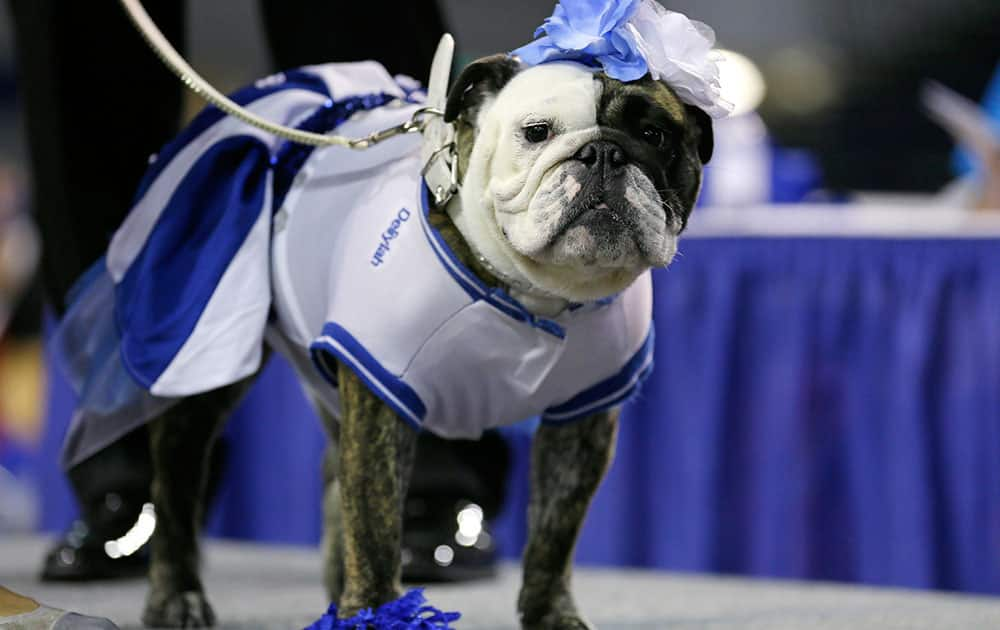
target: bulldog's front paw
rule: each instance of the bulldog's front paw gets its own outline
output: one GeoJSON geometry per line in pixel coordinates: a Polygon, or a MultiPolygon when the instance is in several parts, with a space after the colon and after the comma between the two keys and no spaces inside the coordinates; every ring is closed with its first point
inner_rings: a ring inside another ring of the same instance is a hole
{"type": "Polygon", "coordinates": [[[193,590],[160,595],[155,593],[151,593],[142,617],[143,624],[148,627],[179,628],[196,628],[209,627],[215,625],[216,621],[215,615],[203,592],[199,590],[193,590]]]}
{"type": "Polygon", "coordinates": [[[535,622],[523,622],[522,625],[523,630],[595,630],[595,627],[576,613],[571,613],[566,615],[558,613],[553,613],[535,622]]]}
{"type": "Polygon", "coordinates": [[[546,606],[531,606],[532,600],[536,603],[541,598],[521,596],[521,624],[523,630],[595,630],[594,626],[584,619],[582,615],[578,612],[571,596],[566,593],[562,593],[549,599],[546,606]]]}

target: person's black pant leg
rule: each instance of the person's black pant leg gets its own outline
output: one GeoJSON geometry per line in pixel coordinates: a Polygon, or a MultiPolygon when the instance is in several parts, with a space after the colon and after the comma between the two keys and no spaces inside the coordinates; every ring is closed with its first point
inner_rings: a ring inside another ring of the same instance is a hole
{"type": "MultiPolygon", "coordinates": [[[[181,110],[182,86],[145,45],[117,1],[9,0],[14,21],[19,94],[25,118],[32,176],[32,203],[43,238],[42,279],[52,305],[61,313],[66,293],[82,272],[103,254],[112,234],[126,215],[149,157],[175,134],[181,110]]],[[[144,5],[166,36],[180,48],[183,44],[184,2],[173,0],[144,0],[144,5]]]]}
{"type": "Polygon", "coordinates": [[[276,63],[281,70],[313,64],[367,60],[377,60],[392,73],[406,74],[425,82],[438,41],[446,29],[441,11],[436,0],[414,0],[394,3],[362,2],[358,3],[308,0],[261,0],[262,14],[269,44],[276,63]]]}
{"type": "MultiPolygon", "coordinates": [[[[10,0],[9,5],[14,20],[19,96],[26,125],[31,171],[33,210],[43,238],[41,279],[51,304],[58,314],[64,310],[66,294],[80,275],[103,254],[112,235],[127,213],[149,157],[174,135],[180,117],[182,87],[143,42],[116,1],[10,0]]],[[[103,554],[103,540],[124,534],[149,496],[148,438],[139,430],[102,451],[68,474],[81,508],[86,532],[87,549],[59,544],[47,558],[42,574],[57,580],[107,576],[121,570],[111,567],[103,554]]],[[[184,3],[176,0],[144,0],[143,4],[169,39],[180,47],[183,43],[184,3]]]]}

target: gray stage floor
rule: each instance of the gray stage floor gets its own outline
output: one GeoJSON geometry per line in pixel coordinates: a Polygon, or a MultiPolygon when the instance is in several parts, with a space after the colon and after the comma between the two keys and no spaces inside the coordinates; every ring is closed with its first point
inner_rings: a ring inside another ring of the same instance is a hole
{"type": "MultiPolygon", "coordinates": [[[[720,578],[636,571],[580,569],[575,580],[579,604],[601,630],[729,630],[744,629],[791,630],[1000,629],[1000,598],[970,597],[938,593],[853,587],[824,584],[720,578]]],[[[224,628],[300,629],[321,615],[326,606],[320,584],[319,554],[310,549],[270,547],[214,542],[208,544],[205,576],[208,592],[224,628]]],[[[34,578],[46,543],[38,538],[0,538],[0,584],[54,606],[108,617],[124,627],[137,627],[145,592],[143,580],[73,586],[41,584],[34,578]]],[[[464,630],[515,630],[514,605],[518,583],[517,567],[505,566],[498,579],[454,586],[437,586],[426,589],[430,602],[445,610],[460,610],[464,617],[455,627],[464,630]]]]}

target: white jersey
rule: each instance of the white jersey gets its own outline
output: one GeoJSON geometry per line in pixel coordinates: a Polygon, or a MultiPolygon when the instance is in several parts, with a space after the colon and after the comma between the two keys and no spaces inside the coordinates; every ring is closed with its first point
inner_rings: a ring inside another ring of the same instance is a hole
{"type": "MultiPolygon", "coordinates": [[[[293,353],[308,350],[319,373],[334,384],[335,361],[343,362],[404,419],[444,437],[477,437],[483,430],[541,414],[547,421],[567,421],[616,404],[629,395],[652,361],[649,345],[651,293],[648,275],[613,299],[574,307],[550,320],[536,317],[502,291],[488,288],[457,260],[441,237],[428,223],[427,191],[421,180],[417,142],[408,151],[397,145],[380,160],[350,160],[339,150],[325,150],[307,163],[278,216],[272,258],[275,304],[278,324],[293,353]]],[[[363,132],[366,119],[341,130],[348,135],[363,132]]],[[[312,390],[332,402],[333,389],[316,385],[312,390]]]]}
{"type": "MultiPolygon", "coordinates": [[[[114,238],[104,264],[114,292],[84,289],[83,306],[70,310],[64,328],[86,326],[100,300],[112,300],[120,364],[138,387],[159,400],[197,394],[235,382],[259,369],[264,338],[295,365],[314,398],[337,415],[335,364],[342,361],[405,421],[445,437],[474,438],[486,429],[540,415],[546,422],[567,422],[617,404],[632,394],[652,365],[651,286],[648,272],[621,294],[591,304],[575,305],[551,320],[535,317],[503,291],[488,287],[459,262],[438,233],[429,226],[427,193],[420,174],[420,135],[398,136],[363,152],[334,146],[318,149],[287,143],[208,110],[164,150],[143,181],[133,210],[114,238]]],[[[237,95],[244,106],[269,118],[315,131],[360,136],[407,121],[421,100],[411,84],[392,79],[379,64],[369,62],[311,67],[269,79],[237,95]]],[[[125,430],[106,419],[115,415],[104,403],[100,430],[73,427],[105,443],[125,430]]],[[[95,451],[94,440],[76,436],[69,461],[95,451]]],[[[87,399],[122,399],[121,393],[93,395],[102,385],[90,383],[79,424],[86,424],[87,399]]],[[[70,348],[70,355],[86,355],[87,349],[70,348]]],[[[113,388],[122,379],[104,378],[113,388]]]]}

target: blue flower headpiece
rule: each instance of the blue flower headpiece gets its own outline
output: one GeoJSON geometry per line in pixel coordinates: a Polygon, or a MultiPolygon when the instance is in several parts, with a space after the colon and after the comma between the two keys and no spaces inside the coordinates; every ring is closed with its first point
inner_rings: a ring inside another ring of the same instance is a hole
{"type": "Polygon", "coordinates": [[[535,31],[535,41],[512,52],[526,64],[533,65],[559,60],[570,60],[601,69],[610,77],[626,82],[636,80],[649,73],[654,80],[660,80],[669,85],[683,102],[699,107],[712,117],[721,118],[731,111],[732,105],[721,97],[717,54],[712,49],[715,42],[714,31],[703,23],[691,20],[682,14],[666,10],[653,0],[561,0],[550,17],[535,31]]]}

